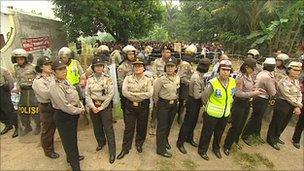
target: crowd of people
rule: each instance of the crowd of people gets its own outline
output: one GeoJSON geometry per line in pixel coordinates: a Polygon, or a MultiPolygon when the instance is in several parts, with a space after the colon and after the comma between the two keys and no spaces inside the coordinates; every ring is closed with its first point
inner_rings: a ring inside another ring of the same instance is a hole
{"type": "Polygon", "coordinates": [[[16,127],[12,137],[24,136],[33,130],[31,123],[31,118],[36,124],[35,135],[41,133],[41,143],[45,156],[55,159],[61,156],[54,150],[54,135],[57,128],[67,159],[73,170],[80,170],[80,161],[84,159],[78,150],[77,128],[79,116],[89,113],[92,122],[94,135],[97,143],[96,151],[100,151],[107,143],[109,150],[109,163],[114,163],[116,159],[123,159],[132,148],[132,144],[135,134],[135,146],[138,153],[143,153],[147,133],[156,134],[156,153],[162,157],[171,158],[169,138],[171,127],[175,119],[181,125],[177,139],[176,146],[182,154],[188,153],[183,143],[188,143],[197,149],[199,155],[205,160],[209,160],[207,151],[213,135],[212,151],[217,158],[222,158],[221,151],[221,140],[228,122],[230,122],[222,150],[229,157],[233,143],[240,149],[239,139],[243,140],[248,146],[253,146],[253,139],[265,143],[261,136],[262,119],[268,107],[274,110],[268,130],[266,142],[278,151],[284,143],[280,138],[291,118],[295,113],[299,117],[292,140],[294,147],[300,148],[300,141],[304,126],[303,103],[302,94],[304,90],[302,56],[299,61],[291,59],[287,54],[280,52],[274,57],[269,57],[261,62],[261,56],[258,50],[250,48],[235,76],[232,72],[232,64],[220,45],[210,44],[198,47],[194,44],[183,46],[183,52],[178,59],[173,56],[174,49],[173,44],[159,44],[151,42],[130,45],[109,47],[101,44],[97,44],[90,66],[84,70],[78,61],[73,58],[73,52],[67,47],[63,47],[58,51],[58,55],[53,62],[48,56],[39,57],[35,66],[28,61],[28,53],[22,49],[15,49],[12,53],[12,60],[15,70],[13,75],[6,69],[1,66],[0,88],[1,94],[1,122],[5,124],[5,128],[1,132],[1,136],[16,127]],[[121,152],[116,156],[116,146],[115,131],[113,127],[113,98],[115,93],[114,86],[117,86],[123,114],[124,128],[121,152]],[[201,107],[203,107],[203,122],[199,142],[195,142],[194,133],[201,107]],[[14,109],[10,97],[15,81],[17,90],[21,95],[17,113],[14,109]],[[207,50],[213,48],[220,52],[219,58],[211,69],[212,61],[206,56],[207,50]],[[160,52],[160,57],[152,61],[149,57],[155,51],[160,52]],[[108,65],[116,64],[116,74],[112,76],[108,65]],[[192,64],[198,53],[202,55],[197,65],[192,64]],[[149,107],[151,103],[153,107],[150,113],[149,107]],[[21,119],[19,126],[17,118],[21,119]]]}

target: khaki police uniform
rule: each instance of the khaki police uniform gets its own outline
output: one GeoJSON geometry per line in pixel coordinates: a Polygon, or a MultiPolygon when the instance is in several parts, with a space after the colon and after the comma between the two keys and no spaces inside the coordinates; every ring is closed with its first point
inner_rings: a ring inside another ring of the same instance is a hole
{"type": "MultiPolygon", "coordinates": [[[[78,123],[79,115],[84,108],[79,98],[76,88],[68,83],[67,80],[61,80],[55,79],[55,84],[50,87],[51,96],[51,102],[54,109],[55,107],[54,121],[59,133],[62,143],[64,149],[68,160],[73,170],[80,170],[79,159],[79,154],[77,142],[77,127],[78,123]]],[[[65,67],[62,60],[58,60],[53,62],[52,69],[58,69],[58,67],[65,67]]]]}
{"type": "Polygon", "coordinates": [[[156,135],[157,153],[162,154],[166,153],[166,147],[169,143],[168,139],[171,127],[174,120],[177,110],[178,89],[180,88],[180,77],[176,75],[170,76],[166,74],[164,74],[164,75],[154,81],[154,89],[153,98],[157,105],[157,128],[156,135]]]}
{"type": "Polygon", "coordinates": [[[132,62],[126,59],[125,59],[123,63],[117,68],[117,78],[118,90],[120,94],[121,106],[121,107],[124,113],[125,111],[125,100],[126,100],[124,96],[122,94],[122,88],[123,82],[126,76],[131,75],[133,72],[133,66],[132,62]]]}
{"type": "Polygon", "coordinates": [[[124,115],[124,119],[125,127],[123,141],[122,148],[126,153],[131,149],[134,133],[136,129],[135,145],[138,147],[142,147],[145,140],[146,139],[149,110],[150,99],[153,94],[153,88],[151,79],[144,75],[140,78],[138,78],[133,74],[125,77],[122,88],[122,93],[126,100],[126,106],[124,115]]]}
{"type": "Polygon", "coordinates": [[[292,117],[294,108],[297,107],[302,108],[303,104],[302,103],[302,95],[300,86],[298,80],[294,80],[292,79],[288,76],[286,76],[279,81],[278,86],[278,97],[275,105],[273,114],[271,122],[270,122],[268,131],[267,136],[267,142],[272,145],[277,143],[280,137],[280,136],[286,127],[292,117]]]}
{"type": "Polygon", "coordinates": [[[1,132],[1,136],[2,135],[6,133],[11,129],[12,129],[12,125],[14,125],[16,130],[13,137],[19,136],[18,135],[18,126],[17,115],[14,109],[11,99],[11,95],[10,91],[13,89],[14,85],[14,80],[10,72],[5,68],[1,67],[0,70],[0,93],[1,97],[0,102],[0,121],[5,124],[5,129],[1,132]]]}
{"type": "Polygon", "coordinates": [[[158,58],[154,60],[152,68],[153,72],[153,77],[156,78],[162,76],[165,72],[164,73],[164,68],[166,63],[167,62],[162,59],[164,58],[158,58]]]}
{"type": "Polygon", "coordinates": [[[38,76],[34,79],[32,87],[35,93],[37,100],[39,103],[39,107],[41,124],[42,128],[41,139],[41,144],[45,154],[49,155],[54,152],[54,136],[56,129],[56,127],[53,118],[55,110],[54,109],[51,104],[50,95],[50,86],[54,85],[55,83],[55,79],[53,75],[47,76],[43,76],[42,74],[38,74],[38,76]]]}
{"type": "Polygon", "coordinates": [[[244,129],[242,136],[243,139],[247,139],[251,135],[255,135],[259,137],[260,137],[260,133],[261,129],[262,121],[263,116],[270,101],[272,102],[273,97],[276,95],[276,81],[274,76],[272,72],[265,70],[263,70],[257,75],[255,87],[260,88],[267,91],[264,94],[256,96],[253,100],[252,103],[253,110],[251,116],[248,121],[244,129]]]}
{"type": "Polygon", "coordinates": [[[192,76],[191,76],[189,84],[189,97],[186,104],[186,112],[184,120],[179,132],[179,134],[177,142],[178,145],[182,145],[185,141],[189,142],[193,141],[193,135],[194,131],[197,121],[200,110],[201,104],[202,106],[201,100],[202,94],[204,90],[205,86],[205,82],[203,77],[204,73],[201,73],[197,71],[196,70],[192,76]]]}
{"type": "Polygon", "coordinates": [[[25,127],[24,132],[25,134],[31,131],[32,129],[31,125],[30,124],[30,117],[34,117],[33,118],[36,124],[36,130],[35,134],[39,134],[41,129],[40,124],[40,118],[39,113],[38,102],[35,96],[34,92],[32,88],[32,84],[35,78],[37,73],[36,74],[35,67],[31,64],[27,63],[22,66],[16,65],[14,65],[16,79],[17,83],[17,87],[20,89],[21,93],[20,99],[18,107],[18,110],[22,125],[25,127]]]}
{"type": "Polygon", "coordinates": [[[112,113],[113,105],[112,101],[114,94],[114,88],[112,79],[109,75],[105,74],[98,75],[94,73],[91,77],[88,78],[85,92],[86,96],[86,105],[91,109],[95,107],[102,109],[98,113],[94,113],[90,109],[90,114],[93,125],[94,134],[98,144],[98,147],[103,147],[106,143],[107,139],[110,156],[111,155],[116,155],[115,133],[113,127],[113,118],[112,113]]]}

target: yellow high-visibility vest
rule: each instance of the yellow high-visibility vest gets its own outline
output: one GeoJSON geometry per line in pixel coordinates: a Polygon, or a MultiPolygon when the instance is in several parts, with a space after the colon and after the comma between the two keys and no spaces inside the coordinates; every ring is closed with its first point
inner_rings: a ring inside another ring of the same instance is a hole
{"type": "Polygon", "coordinates": [[[80,81],[80,75],[78,67],[78,64],[76,60],[72,59],[71,60],[70,64],[67,67],[67,73],[66,78],[69,83],[73,85],[77,85],[80,81]]]}
{"type": "Polygon", "coordinates": [[[228,85],[227,88],[224,87],[217,77],[216,77],[212,79],[211,78],[210,82],[213,88],[213,91],[209,98],[208,103],[207,101],[206,111],[209,115],[216,118],[227,117],[230,115],[230,112],[233,100],[233,97],[235,93],[236,87],[236,82],[234,78],[229,77],[228,85]]]}

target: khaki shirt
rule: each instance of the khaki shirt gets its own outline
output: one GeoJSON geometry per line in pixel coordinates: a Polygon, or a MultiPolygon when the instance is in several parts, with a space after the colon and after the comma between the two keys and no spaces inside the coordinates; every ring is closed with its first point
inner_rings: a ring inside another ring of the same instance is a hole
{"type": "Polygon", "coordinates": [[[29,64],[25,64],[25,66],[23,67],[18,66],[20,65],[14,65],[15,73],[17,84],[17,85],[19,88],[23,86],[31,86],[33,82],[36,77],[37,72],[36,74],[35,67],[33,65],[29,64]]]}
{"type": "Polygon", "coordinates": [[[114,94],[114,87],[112,79],[109,75],[105,74],[100,75],[102,76],[98,76],[95,74],[88,78],[85,92],[86,102],[90,109],[91,108],[95,107],[93,100],[103,101],[101,105],[102,110],[106,108],[109,105],[113,98],[114,94]]]}
{"type": "Polygon", "coordinates": [[[268,70],[263,70],[257,75],[256,80],[255,87],[257,88],[261,88],[267,91],[266,92],[266,93],[258,96],[260,97],[268,99],[270,95],[271,96],[274,96],[276,93],[276,81],[272,72],[266,71],[268,70]]]}
{"type": "Polygon", "coordinates": [[[274,71],[274,75],[277,81],[279,81],[283,78],[287,76],[286,71],[283,67],[283,69],[280,69],[276,67],[274,71]]]}
{"type": "Polygon", "coordinates": [[[118,64],[122,61],[122,57],[119,50],[115,50],[111,53],[110,57],[112,65],[113,64],[120,65],[118,64]]]}
{"type": "Polygon", "coordinates": [[[49,103],[50,101],[50,87],[55,84],[55,79],[53,75],[51,75],[48,77],[41,75],[43,74],[38,74],[38,75],[34,80],[32,86],[33,89],[38,102],[43,103],[49,103]]]}
{"type": "Polygon", "coordinates": [[[300,85],[298,80],[293,80],[289,78],[291,77],[286,76],[279,81],[278,86],[278,91],[279,97],[286,100],[291,104],[296,107],[298,107],[302,108],[302,95],[300,85]]]}
{"type": "Polygon", "coordinates": [[[162,58],[158,58],[154,60],[152,68],[153,72],[153,77],[156,78],[162,76],[165,72],[164,73],[164,68],[166,63],[162,58]]]}
{"type": "Polygon", "coordinates": [[[251,76],[254,82],[256,83],[256,78],[259,73],[263,70],[263,66],[257,63],[255,68],[254,69],[254,70],[251,76]]]}
{"type": "Polygon", "coordinates": [[[152,84],[151,79],[144,75],[139,79],[138,80],[134,74],[127,76],[124,80],[123,84],[122,91],[123,96],[133,102],[140,102],[146,99],[148,99],[152,97],[153,93],[153,88],[152,84]]]}
{"type": "Polygon", "coordinates": [[[156,102],[160,98],[168,100],[176,100],[178,97],[178,90],[180,86],[180,77],[176,75],[172,76],[169,77],[167,74],[164,74],[164,75],[156,79],[155,79],[153,84],[154,86],[154,90],[153,97],[156,102]]]}
{"type": "Polygon", "coordinates": [[[247,76],[247,75],[240,72],[237,76],[236,79],[236,91],[235,96],[241,98],[250,98],[254,96],[254,82],[251,76],[247,76]]]}
{"type": "Polygon", "coordinates": [[[132,74],[133,72],[133,66],[132,62],[131,62],[127,60],[126,60],[118,67],[117,71],[117,75],[118,87],[121,88],[122,88],[123,80],[124,82],[125,77],[132,74]]]}
{"type": "Polygon", "coordinates": [[[51,101],[54,108],[57,109],[62,110],[62,111],[72,115],[77,115],[81,113],[81,108],[83,108],[83,106],[79,99],[79,96],[77,91],[75,87],[71,85],[66,80],[60,81],[62,80],[56,80],[54,86],[53,84],[50,88],[51,96],[51,101]]]}
{"type": "Polygon", "coordinates": [[[12,88],[13,90],[14,84],[14,79],[10,72],[6,68],[2,67],[0,69],[0,86],[1,86],[7,85],[11,91],[12,88]]]}
{"type": "Polygon", "coordinates": [[[193,72],[194,72],[190,63],[186,61],[181,61],[180,65],[179,66],[178,73],[177,73],[180,78],[180,82],[186,85],[189,85],[191,76],[192,76],[193,72]]]}
{"type": "Polygon", "coordinates": [[[192,76],[191,75],[189,86],[189,96],[193,97],[195,99],[200,99],[202,96],[202,94],[204,90],[205,86],[205,82],[203,77],[203,73],[201,73],[197,71],[196,70],[192,76]]]}

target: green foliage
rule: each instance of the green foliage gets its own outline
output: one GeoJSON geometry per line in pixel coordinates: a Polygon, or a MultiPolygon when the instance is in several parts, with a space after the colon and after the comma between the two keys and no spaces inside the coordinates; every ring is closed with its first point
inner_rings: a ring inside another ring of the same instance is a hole
{"type": "Polygon", "coordinates": [[[163,9],[158,0],[117,0],[113,1],[105,0],[72,0],[68,1],[64,0],[52,0],[55,6],[55,15],[62,20],[65,25],[64,27],[68,34],[69,41],[73,41],[81,35],[86,36],[93,36],[99,31],[104,31],[109,33],[115,37],[119,42],[126,42],[129,37],[140,37],[146,35],[149,29],[153,28],[154,24],[161,21],[163,9]]]}

